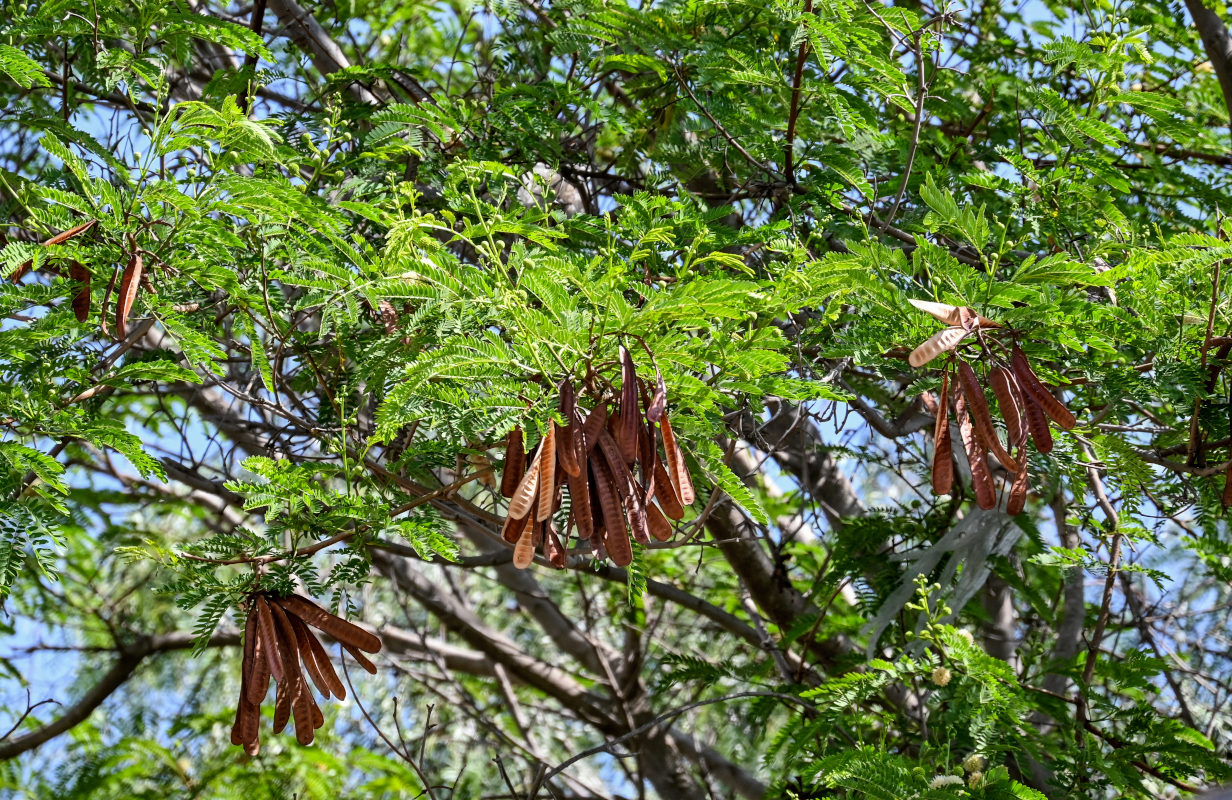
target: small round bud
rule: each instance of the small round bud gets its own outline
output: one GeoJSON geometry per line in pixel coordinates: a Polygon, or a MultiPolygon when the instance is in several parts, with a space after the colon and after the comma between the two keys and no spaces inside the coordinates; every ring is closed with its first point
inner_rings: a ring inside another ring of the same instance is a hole
{"type": "Polygon", "coordinates": [[[932,672],[931,679],[933,683],[940,687],[945,687],[951,681],[952,675],[951,671],[944,667],[938,667],[932,672]]]}
{"type": "Polygon", "coordinates": [[[984,768],[984,758],[978,754],[972,754],[966,758],[962,764],[963,770],[968,773],[978,773],[984,768]]]}
{"type": "Polygon", "coordinates": [[[963,629],[958,630],[958,635],[966,641],[970,645],[974,645],[975,642],[973,634],[969,630],[963,629]]]}
{"type": "Polygon", "coordinates": [[[968,786],[973,789],[976,788],[982,784],[984,776],[982,772],[977,771],[972,773],[971,773],[968,779],[968,786]]]}

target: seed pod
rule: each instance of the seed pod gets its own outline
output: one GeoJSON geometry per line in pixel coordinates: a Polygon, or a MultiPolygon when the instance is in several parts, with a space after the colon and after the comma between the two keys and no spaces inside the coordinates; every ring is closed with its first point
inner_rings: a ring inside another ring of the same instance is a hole
{"type": "Polygon", "coordinates": [[[604,429],[608,419],[608,410],[606,404],[600,404],[590,411],[585,421],[582,431],[586,453],[590,453],[597,444],[599,432],[604,429]]]}
{"type": "Polygon", "coordinates": [[[372,653],[380,652],[382,646],[379,637],[327,611],[305,597],[296,594],[292,594],[285,597],[279,598],[277,602],[287,611],[294,614],[310,625],[322,631],[343,644],[372,653]]]}
{"type": "Polygon", "coordinates": [[[255,608],[258,615],[258,624],[262,651],[270,673],[276,682],[281,682],[284,678],[282,666],[283,660],[278,644],[277,634],[270,606],[263,594],[258,593],[255,597],[255,608]]]}
{"type": "Polygon", "coordinates": [[[545,527],[543,544],[545,557],[552,566],[557,569],[564,569],[567,564],[565,549],[549,520],[549,524],[545,527]]]}
{"type": "Polygon", "coordinates": [[[650,542],[650,534],[646,510],[635,490],[625,499],[624,504],[629,527],[634,537],[639,543],[647,546],[650,542]]]}
{"type": "Polygon", "coordinates": [[[290,694],[287,683],[283,682],[278,684],[276,688],[276,693],[273,726],[273,733],[278,734],[283,732],[290,718],[291,709],[290,694]]]}
{"type": "Polygon", "coordinates": [[[606,460],[596,459],[592,461],[600,503],[603,511],[604,529],[603,543],[613,562],[618,566],[627,566],[632,560],[632,553],[626,532],[625,518],[622,512],[621,502],[606,460]]]}
{"type": "Polygon", "coordinates": [[[953,487],[953,462],[952,445],[949,430],[949,391],[948,387],[949,375],[948,370],[943,376],[939,399],[937,403],[934,431],[934,453],[932,469],[932,487],[935,495],[950,495],[953,487]]]}
{"type": "Polygon", "coordinates": [[[938,401],[936,396],[931,392],[926,391],[921,393],[920,399],[927,413],[934,416],[938,413],[938,401]]]}
{"type": "Polygon", "coordinates": [[[1071,430],[1076,424],[1075,417],[1051,392],[1034,373],[1024,352],[1015,343],[1011,356],[1011,367],[1021,390],[1033,398],[1040,406],[1044,412],[1064,430],[1071,430]]]}
{"type": "Polygon", "coordinates": [[[1006,425],[1009,444],[1013,446],[1021,446],[1026,439],[1026,429],[1022,422],[1020,411],[1021,403],[1016,383],[1012,373],[1003,366],[997,365],[989,371],[990,382],[1006,425]]]}
{"type": "Polygon", "coordinates": [[[530,565],[533,561],[534,555],[534,540],[532,526],[528,526],[522,533],[517,542],[514,549],[513,560],[513,565],[519,569],[524,569],[530,565]]]}
{"type": "MultiPolygon", "coordinates": [[[[93,219],[48,238],[41,244],[45,247],[62,244],[72,238],[88,231],[97,223],[93,219]]],[[[32,260],[28,260],[19,265],[15,272],[10,275],[10,279],[15,283],[32,267],[32,260]]],[[[1,247],[4,242],[0,242],[1,247]]]]}
{"type": "Polygon", "coordinates": [[[1020,468],[1014,477],[1006,507],[1006,513],[1011,516],[1016,516],[1024,511],[1029,484],[1028,465],[1025,447],[1020,447],[1018,453],[1020,468]]]}
{"type": "Polygon", "coordinates": [[[929,337],[909,354],[908,363],[913,367],[918,368],[925,365],[941,354],[952,350],[964,339],[968,336],[969,332],[960,327],[947,327],[929,337]]]}
{"type": "Polygon", "coordinates": [[[89,316],[91,301],[90,286],[92,273],[79,262],[74,260],[70,265],[69,274],[71,280],[78,283],[80,287],[73,297],[72,306],[76,319],[80,322],[85,322],[89,316]]]}
{"type": "Polygon", "coordinates": [[[519,519],[512,516],[507,516],[503,525],[501,534],[503,540],[512,545],[517,543],[522,533],[529,525],[534,516],[530,514],[528,514],[519,519]]]}
{"type": "Polygon", "coordinates": [[[664,461],[658,457],[657,452],[652,466],[656,490],[655,495],[666,516],[674,520],[683,519],[684,511],[672,482],[668,475],[664,461]]]}
{"type": "Polygon", "coordinates": [[[230,740],[233,745],[245,746],[258,740],[259,709],[249,698],[251,682],[256,663],[255,647],[257,636],[257,624],[256,615],[250,612],[245,627],[241,673],[241,688],[234,723],[231,731],[230,740]]]}
{"type": "Polygon", "coordinates": [[[658,504],[648,501],[645,506],[648,526],[650,534],[657,540],[661,542],[667,541],[672,537],[673,527],[658,504]]]}
{"type": "Polygon", "coordinates": [[[575,442],[578,431],[574,426],[569,425],[562,427],[558,427],[556,431],[556,461],[559,466],[567,475],[574,476],[580,475],[581,467],[578,457],[578,449],[575,442]]]}
{"type": "Polygon", "coordinates": [[[656,366],[656,386],[650,402],[646,408],[646,412],[645,416],[648,421],[654,423],[658,423],[665,409],[667,397],[665,381],[656,366]]]}
{"type": "Polygon", "coordinates": [[[556,449],[555,444],[556,424],[553,420],[549,425],[548,429],[540,448],[541,454],[538,506],[536,514],[536,521],[542,521],[548,519],[555,510],[554,505],[556,494],[556,449]]]}
{"type": "Polygon", "coordinates": [[[628,350],[622,345],[619,350],[622,370],[622,387],[619,414],[620,412],[619,434],[616,438],[620,445],[621,453],[626,463],[633,463],[637,454],[637,436],[640,417],[637,393],[637,380],[634,363],[628,350]]]}
{"type": "Polygon", "coordinates": [[[373,675],[377,674],[377,668],[359,649],[340,641],[339,643],[344,650],[366,671],[373,675]]]}
{"type": "Polygon", "coordinates": [[[580,538],[588,539],[593,531],[593,523],[586,462],[581,462],[579,474],[575,476],[568,476],[567,483],[570,497],[571,511],[580,538]]]}
{"type": "Polygon", "coordinates": [[[631,475],[620,451],[615,441],[609,432],[604,431],[599,434],[599,443],[600,453],[613,479],[613,485],[622,500],[629,495],[633,487],[631,475]]]}
{"type": "Polygon", "coordinates": [[[974,429],[963,396],[956,398],[956,411],[961,437],[969,464],[972,478],[972,487],[979,507],[986,510],[995,507],[996,503],[995,489],[986,458],[986,452],[974,429]]]}
{"type": "Polygon", "coordinates": [[[657,454],[657,433],[654,423],[649,422],[639,426],[639,469],[643,494],[647,504],[654,497],[656,489],[653,465],[657,454]]]}
{"type": "Polygon", "coordinates": [[[1043,409],[1032,394],[1023,392],[1025,418],[1033,441],[1038,452],[1047,455],[1053,448],[1053,440],[1047,418],[1043,409]]]}
{"type": "Polygon", "coordinates": [[[268,661],[264,651],[265,647],[262,636],[258,613],[253,605],[249,613],[250,619],[254,620],[255,629],[253,638],[254,654],[254,662],[247,689],[248,701],[259,708],[267,693],[271,675],[268,661]]]}
{"type": "Polygon", "coordinates": [[[1012,473],[1018,472],[1018,464],[1002,446],[992,422],[984,392],[973,369],[968,362],[961,361],[958,366],[958,376],[968,411],[976,432],[985,448],[990,451],[1002,466],[1012,473]]]}
{"type": "Polygon", "coordinates": [[[966,307],[957,307],[952,305],[930,301],[921,300],[912,298],[908,301],[915,307],[928,313],[938,320],[949,325],[960,325],[963,310],[970,312],[979,323],[980,327],[991,328],[1000,328],[1000,324],[982,316],[974,315],[973,311],[966,307]]]}
{"type": "Polygon", "coordinates": [[[139,289],[143,268],[143,262],[140,252],[130,238],[132,251],[127,265],[122,275],[119,298],[117,302],[116,323],[116,335],[119,340],[127,337],[127,323],[131,310],[139,289]]]}
{"type": "Polygon", "coordinates": [[[683,453],[677,442],[672,430],[668,415],[665,410],[661,418],[660,425],[666,459],[666,467],[681,504],[685,506],[693,504],[695,497],[695,491],[683,453]]]}
{"type": "Polygon", "coordinates": [[[598,470],[597,461],[602,459],[601,455],[596,455],[589,460],[587,467],[587,474],[588,494],[590,502],[592,518],[590,541],[592,548],[597,552],[602,548],[603,532],[605,525],[600,495],[598,488],[596,475],[598,470]]]}
{"type": "Polygon", "coordinates": [[[518,485],[523,479],[525,471],[525,461],[524,436],[521,427],[517,426],[511,430],[507,437],[505,459],[500,491],[503,497],[512,499],[518,485]]]}
{"type": "Polygon", "coordinates": [[[315,638],[304,622],[294,615],[287,614],[287,619],[294,635],[299,657],[303,665],[303,671],[324,697],[328,699],[331,695],[330,685],[326,680],[316,661],[316,657],[309,642],[315,638]]]}
{"type": "Polygon", "coordinates": [[[541,476],[541,465],[544,449],[541,445],[537,451],[521,481],[518,485],[510,502],[508,512],[509,516],[520,519],[529,515],[539,494],[539,487],[541,476]]]}
{"type": "Polygon", "coordinates": [[[318,669],[319,674],[326,684],[328,691],[322,690],[323,694],[341,699],[346,699],[345,686],[338,677],[334,669],[327,653],[317,637],[307,628],[306,624],[297,616],[289,615],[297,630],[297,636],[303,641],[307,641],[318,669]]]}

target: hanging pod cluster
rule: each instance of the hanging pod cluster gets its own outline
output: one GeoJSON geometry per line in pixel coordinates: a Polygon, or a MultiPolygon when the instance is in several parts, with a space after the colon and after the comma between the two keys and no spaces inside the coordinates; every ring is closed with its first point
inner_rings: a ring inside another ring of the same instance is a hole
{"type": "Polygon", "coordinates": [[[326,699],[333,696],[343,700],[347,694],[323,646],[308,626],[314,627],[332,637],[368,672],[376,674],[376,667],[362,652],[379,653],[382,644],[376,636],[330,613],[306,598],[294,594],[280,597],[257,591],[249,597],[247,621],[244,636],[240,695],[231,736],[232,744],[242,746],[251,756],[259,752],[259,732],[260,706],[266,695],[270,679],[276,682],[274,733],[281,733],[289,719],[293,719],[298,742],[305,746],[313,741],[315,730],[323,726],[324,718],[305,677],[305,672],[326,699]]]}
{"type": "Polygon", "coordinates": [[[554,525],[567,488],[570,503],[564,533],[576,527],[579,537],[601,558],[605,553],[616,565],[625,566],[632,562],[630,535],[640,543],[669,540],[673,532],[672,520],[680,520],[696,496],[682,451],[673,434],[666,407],[666,387],[660,374],[652,390],[637,376],[631,354],[620,347],[621,381],[617,411],[609,413],[608,403],[600,396],[591,411],[584,413],[568,377],[561,383],[559,410],[565,424],[551,423],[535,450],[526,454],[522,428],[516,428],[508,435],[501,493],[510,500],[502,537],[514,547],[514,565],[521,569],[530,565],[539,546],[549,564],[562,569],[567,561],[564,547],[554,525]]]}
{"type": "Polygon", "coordinates": [[[948,325],[910,353],[908,360],[913,367],[922,367],[943,353],[952,352],[967,338],[975,335],[989,364],[986,375],[1005,426],[1007,443],[1002,445],[983,386],[974,367],[968,361],[951,356],[943,371],[939,399],[925,394],[925,403],[934,414],[932,487],[935,494],[948,495],[953,491],[954,475],[949,419],[952,401],[963,449],[970,468],[973,492],[980,508],[991,509],[998,501],[987,457],[990,453],[1011,476],[1006,511],[1013,516],[1023,511],[1028,489],[1027,437],[1041,454],[1048,454],[1054,448],[1049,419],[1066,431],[1076,426],[1076,418],[1039,378],[1016,342],[1010,344],[1008,364],[988,347],[984,332],[1001,328],[1000,324],[974,313],[973,309],[911,299],[911,303],[948,325]]]}

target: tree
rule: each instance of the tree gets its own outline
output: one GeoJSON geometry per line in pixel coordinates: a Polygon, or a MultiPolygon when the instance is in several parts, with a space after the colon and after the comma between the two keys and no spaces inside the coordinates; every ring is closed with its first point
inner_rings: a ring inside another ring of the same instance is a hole
{"type": "Polygon", "coordinates": [[[0,594],[7,610],[4,791],[42,796],[813,797],[1178,797],[1231,779],[1228,506],[1232,501],[1232,270],[1227,7],[1194,1],[953,7],[830,0],[772,3],[351,3],[47,0],[5,5],[0,30],[2,265],[0,348],[0,594]]]}

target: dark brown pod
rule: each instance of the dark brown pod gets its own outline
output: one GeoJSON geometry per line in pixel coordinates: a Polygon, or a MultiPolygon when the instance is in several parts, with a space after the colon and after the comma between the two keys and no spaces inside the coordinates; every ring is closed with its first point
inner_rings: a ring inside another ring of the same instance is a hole
{"type": "Polygon", "coordinates": [[[500,490],[503,497],[512,498],[518,485],[524,477],[525,469],[524,435],[522,429],[518,426],[511,430],[507,437],[505,459],[500,490]]]}
{"type": "Polygon", "coordinates": [[[379,638],[373,634],[328,612],[310,600],[299,595],[291,594],[278,600],[279,604],[286,610],[301,618],[306,623],[322,631],[342,643],[372,653],[380,652],[382,644],[379,638]]]}
{"type": "Polygon", "coordinates": [[[283,659],[278,644],[277,632],[269,604],[263,594],[256,594],[255,599],[255,608],[258,615],[258,622],[262,653],[268,666],[269,672],[276,682],[280,682],[284,679],[283,668],[283,659]]]}
{"type": "Polygon", "coordinates": [[[654,474],[655,496],[667,517],[679,521],[684,515],[684,510],[677,495],[673,484],[668,475],[664,461],[656,455],[652,468],[654,474]]]}
{"type": "Polygon", "coordinates": [[[116,313],[116,336],[120,339],[124,339],[127,335],[127,322],[138,292],[143,270],[143,263],[141,254],[134,244],[130,258],[122,275],[116,313]]]}
{"type": "MultiPolygon", "coordinates": [[[[62,244],[72,238],[88,231],[97,223],[92,219],[49,238],[42,243],[44,247],[62,244]]],[[[29,260],[19,265],[16,271],[9,278],[15,283],[31,268],[33,262],[29,260]]]]}
{"type": "Polygon", "coordinates": [[[643,545],[650,545],[650,534],[646,509],[636,491],[633,491],[624,501],[625,510],[629,525],[635,539],[643,545]]]}
{"type": "MultiPolygon", "coordinates": [[[[301,643],[306,643],[315,667],[314,683],[318,677],[325,684],[317,683],[318,687],[326,698],[331,696],[341,699],[345,699],[346,695],[345,687],[337,676],[327,653],[317,637],[308,629],[306,624],[296,616],[288,615],[296,631],[297,637],[301,643]]],[[[305,659],[306,665],[309,660],[305,659]]]]}
{"type": "Polygon", "coordinates": [[[599,436],[599,447],[600,453],[613,479],[613,485],[622,500],[630,495],[633,490],[633,479],[623,458],[623,455],[611,434],[606,431],[602,431],[599,436]]]}
{"type": "Polygon", "coordinates": [[[346,652],[366,671],[373,675],[377,674],[377,668],[360,650],[344,642],[338,642],[346,652]]]}
{"type": "Polygon", "coordinates": [[[293,632],[300,659],[307,676],[323,696],[328,699],[331,695],[331,687],[316,659],[316,655],[311,646],[310,641],[315,640],[315,636],[308,629],[305,623],[296,616],[288,614],[287,618],[293,632]]]}
{"type": "Polygon", "coordinates": [[[949,429],[949,408],[948,391],[949,375],[947,371],[943,376],[939,399],[937,403],[933,437],[934,451],[932,470],[932,487],[935,495],[949,495],[953,488],[953,460],[952,445],[949,429]]]}
{"type": "Polygon", "coordinates": [[[250,703],[259,707],[267,693],[271,675],[268,662],[266,658],[259,620],[254,606],[249,615],[254,621],[255,628],[254,637],[254,658],[253,669],[248,679],[247,695],[250,703]]]}
{"type": "Polygon", "coordinates": [[[273,733],[278,734],[282,733],[290,719],[291,711],[290,691],[288,683],[284,682],[277,685],[276,690],[273,726],[273,733]]]}
{"type": "Polygon", "coordinates": [[[1022,420],[1020,410],[1022,404],[1013,374],[1006,367],[998,365],[989,370],[989,379],[1003,418],[1006,424],[1008,440],[1011,446],[1021,446],[1025,441],[1027,432],[1022,420]]]}
{"type": "Polygon", "coordinates": [[[578,432],[576,427],[570,425],[557,428],[556,437],[556,460],[558,465],[567,475],[574,476],[581,475],[581,465],[578,459],[578,450],[575,440],[578,432]]]}
{"type": "Polygon", "coordinates": [[[602,455],[596,454],[591,457],[587,464],[588,492],[592,515],[591,534],[589,538],[592,548],[598,553],[602,545],[605,523],[602,510],[596,475],[598,469],[596,462],[602,459],[602,455]]]}
{"type": "Polygon", "coordinates": [[[1028,429],[1038,452],[1047,455],[1053,448],[1053,440],[1047,418],[1043,409],[1032,394],[1023,392],[1021,396],[1024,402],[1023,406],[1028,429]]]}
{"type": "Polygon", "coordinates": [[[969,414],[976,432],[985,448],[990,451],[1002,466],[1012,473],[1018,472],[1018,464],[1002,446],[993,424],[983,389],[971,365],[963,360],[958,363],[958,376],[969,414]]]}
{"type": "Polygon", "coordinates": [[[653,465],[657,454],[657,431],[654,423],[648,422],[639,426],[639,471],[641,479],[641,486],[646,503],[653,499],[655,492],[655,482],[653,465]]]}
{"type": "Polygon", "coordinates": [[[1029,486],[1028,465],[1025,447],[1020,447],[1018,454],[1021,467],[1014,477],[1007,502],[1006,513],[1011,516],[1017,516],[1024,511],[1029,486]]]}
{"type": "Polygon", "coordinates": [[[1030,395],[1040,406],[1046,414],[1064,430],[1070,430],[1076,426],[1076,418],[1051,392],[1034,373],[1024,352],[1015,343],[1011,355],[1011,367],[1018,381],[1020,390],[1030,395]]]}
{"type": "Polygon", "coordinates": [[[605,428],[608,420],[608,410],[606,404],[600,404],[590,411],[582,427],[584,445],[586,453],[590,453],[597,445],[599,432],[605,428]]]}
{"type": "Polygon", "coordinates": [[[616,438],[620,446],[621,453],[626,463],[632,463],[637,455],[637,439],[640,417],[638,399],[638,386],[634,363],[628,350],[622,345],[619,350],[622,370],[622,386],[619,412],[620,418],[618,433],[616,438]]]}
{"type": "Polygon", "coordinates": [[[677,443],[671,427],[668,415],[666,411],[661,416],[660,425],[666,461],[667,472],[670,477],[680,503],[685,506],[691,505],[695,498],[695,493],[683,452],[677,443]]]}
{"type": "Polygon", "coordinates": [[[244,632],[243,653],[241,672],[241,687],[235,718],[229,739],[233,745],[244,745],[257,739],[257,709],[249,699],[251,678],[254,672],[255,662],[255,648],[257,624],[255,614],[249,613],[244,632]]]}
{"type": "Polygon", "coordinates": [[[534,515],[528,514],[519,519],[512,516],[507,516],[501,532],[503,540],[510,544],[516,544],[523,532],[529,525],[534,515]]]}
{"type": "Polygon", "coordinates": [[[650,422],[655,423],[659,422],[666,407],[667,394],[664,380],[661,374],[656,367],[656,386],[650,402],[646,409],[646,419],[650,422]]]}
{"type": "Polygon", "coordinates": [[[990,509],[996,506],[996,496],[994,484],[986,459],[986,452],[973,426],[963,396],[956,398],[956,411],[961,437],[969,464],[972,478],[972,486],[978,506],[983,509],[990,509]]]}
{"type": "Polygon", "coordinates": [[[70,279],[80,285],[72,299],[72,306],[76,319],[80,322],[85,322],[89,317],[91,302],[91,272],[77,260],[70,263],[69,275],[70,279]]]}
{"type": "Polygon", "coordinates": [[[555,531],[553,526],[549,523],[545,528],[543,545],[545,558],[555,569],[564,569],[566,566],[566,554],[562,543],[555,531]]]}
{"type": "Polygon", "coordinates": [[[650,534],[657,540],[661,542],[667,541],[672,537],[673,527],[657,503],[647,501],[645,507],[648,526],[650,534]]]}
{"type": "Polygon", "coordinates": [[[579,474],[575,476],[568,476],[567,481],[573,518],[578,530],[579,537],[583,539],[589,539],[593,531],[593,523],[586,465],[584,461],[580,466],[579,474]]]}
{"type": "Polygon", "coordinates": [[[603,543],[613,563],[619,566],[627,566],[632,560],[632,552],[626,532],[625,518],[622,512],[622,505],[606,460],[601,459],[592,460],[598,494],[603,513],[604,523],[603,543]]]}

